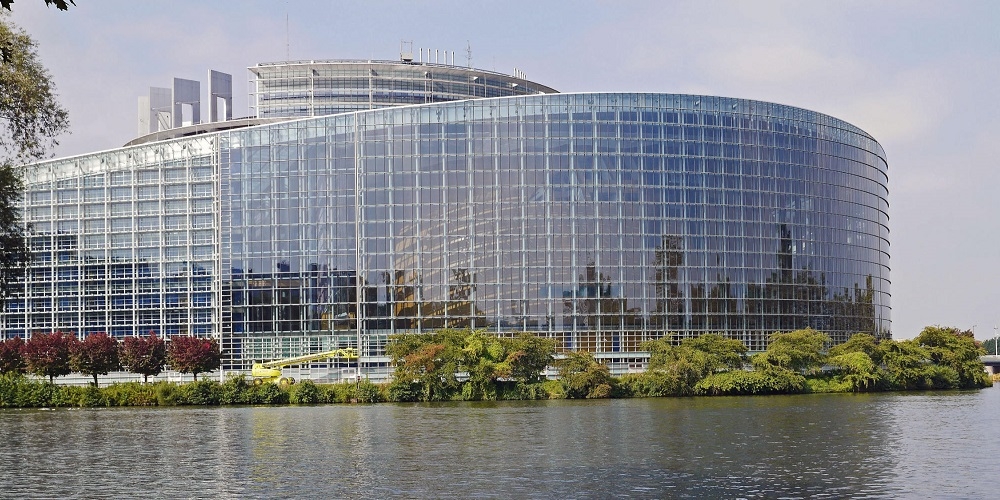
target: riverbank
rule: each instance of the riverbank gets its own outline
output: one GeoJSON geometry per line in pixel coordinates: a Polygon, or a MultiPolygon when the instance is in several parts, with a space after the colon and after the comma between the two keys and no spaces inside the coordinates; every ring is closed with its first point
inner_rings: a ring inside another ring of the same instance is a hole
{"type": "MultiPolygon", "coordinates": [[[[364,380],[349,383],[317,384],[307,380],[285,387],[274,384],[256,385],[244,377],[232,377],[221,383],[214,380],[202,380],[184,383],[166,382],[145,383],[137,382],[116,383],[104,387],[60,385],[19,375],[0,375],[0,408],[72,408],[259,405],[300,405],[405,402],[421,401],[419,394],[398,384],[377,384],[364,380]]],[[[602,395],[590,393],[580,396],[567,389],[566,381],[550,380],[533,383],[501,383],[485,397],[466,399],[470,391],[458,390],[450,397],[438,401],[505,401],[570,399],[671,397],[655,386],[655,377],[639,374],[609,379],[608,391],[602,395]]],[[[684,396],[699,396],[765,394],[846,393],[854,391],[835,375],[803,376],[804,384],[787,386],[783,392],[753,381],[753,372],[744,372],[751,378],[742,384],[730,384],[728,389],[701,390],[684,396]]],[[[948,390],[954,388],[929,385],[911,390],[948,390]]],[[[875,389],[865,392],[901,392],[875,389]]]]}

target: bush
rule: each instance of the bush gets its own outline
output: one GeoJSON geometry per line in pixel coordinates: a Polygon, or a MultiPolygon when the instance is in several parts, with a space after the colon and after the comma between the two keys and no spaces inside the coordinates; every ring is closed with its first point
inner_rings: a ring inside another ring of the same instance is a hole
{"type": "Polygon", "coordinates": [[[251,404],[253,396],[253,387],[252,382],[248,381],[246,377],[242,375],[229,375],[224,383],[220,386],[220,404],[229,405],[244,405],[251,404]]]}
{"type": "Polygon", "coordinates": [[[585,352],[571,352],[566,354],[565,358],[555,362],[559,370],[560,381],[568,398],[595,398],[610,397],[612,381],[609,368],[596,361],[593,354],[585,352]],[[606,384],[607,388],[599,387],[606,384]]]}
{"type": "MultiPolygon", "coordinates": [[[[553,398],[544,382],[537,382],[529,383],[517,382],[503,383],[498,389],[497,400],[541,400],[553,398]]],[[[562,388],[556,384],[560,389],[562,388]]]]}
{"type": "Polygon", "coordinates": [[[805,391],[812,393],[838,393],[857,392],[852,381],[845,378],[845,374],[841,373],[823,375],[806,377],[806,384],[805,391]]]}
{"type": "Polygon", "coordinates": [[[221,400],[221,384],[213,380],[204,380],[204,379],[184,384],[179,387],[178,398],[178,404],[189,405],[219,405],[221,400]]]}
{"type": "Polygon", "coordinates": [[[677,396],[681,395],[680,384],[676,377],[661,371],[648,371],[643,373],[633,374],[626,374],[620,377],[616,386],[615,397],[656,397],[677,396]]]}
{"type": "Polygon", "coordinates": [[[353,384],[340,382],[332,384],[327,384],[322,386],[323,394],[323,401],[327,403],[350,403],[355,397],[355,388],[353,384]]]}
{"type": "Polygon", "coordinates": [[[46,407],[65,406],[61,402],[59,386],[49,382],[28,380],[23,378],[23,381],[18,385],[15,406],[20,407],[46,407]]]}
{"type": "Polygon", "coordinates": [[[795,393],[805,392],[806,384],[805,377],[788,369],[773,368],[754,371],[734,371],[712,374],[697,383],[695,389],[699,394],[710,395],[749,395],[795,393]]]}
{"type": "Polygon", "coordinates": [[[168,382],[158,382],[154,384],[154,392],[156,400],[158,406],[173,406],[179,404],[180,394],[179,388],[176,384],[168,382]]]}
{"type": "Polygon", "coordinates": [[[362,379],[357,384],[355,397],[357,401],[363,403],[377,403],[385,401],[385,396],[381,387],[367,379],[362,379]]]}
{"type": "Polygon", "coordinates": [[[157,402],[154,386],[137,382],[126,382],[124,383],[115,383],[103,389],[105,401],[107,406],[155,406],[157,402]]]}
{"type": "Polygon", "coordinates": [[[0,408],[5,408],[16,407],[21,384],[25,381],[25,376],[15,373],[5,373],[0,376],[0,408]]]}
{"type": "Polygon", "coordinates": [[[959,372],[950,366],[936,365],[930,365],[926,367],[925,389],[954,389],[962,387],[959,372]]]}
{"type": "Polygon", "coordinates": [[[83,408],[108,406],[104,395],[101,389],[92,385],[86,386],[64,386],[60,388],[59,395],[59,406],[65,406],[83,408]]]}
{"type": "Polygon", "coordinates": [[[420,401],[421,397],[421,386],[417,383],[398,379],[394,379],[387,387],[387,400],[394,402],[413,402],[420,401]]]}
{"type": "Polygon", "coordinates": [[[277,384],[269,383],[265,383],[258,386],[253,386],[251,391],[250,404],[269,405],[274,405],[287,404],[289,401],[289,393],[281,388],[277,384]]]}
{"type": "Polygon", "coordinates": [[[289,400],[291,404],[315,404],[325,402],[325,396],[315,383],[310,380],[304,380],[299,383],[292,386],[289,390],[289,400]]]}
{"type": "Polygon", "coordinates": [[[609,384],[599,384],[591,389],[585,398],[590,399],[595,399],[610,398],[612,393],[612,386],[609,384]]]}

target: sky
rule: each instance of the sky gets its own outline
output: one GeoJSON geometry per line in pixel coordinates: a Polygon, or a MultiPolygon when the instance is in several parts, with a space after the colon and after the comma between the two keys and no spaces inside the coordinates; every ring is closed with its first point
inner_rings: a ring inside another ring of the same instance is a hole
{"type": "Polygon", "coordinates": [[[885,149],[889,164],[892,332],[895,339],[913,338],[928,324],[974,329],[977,339],[991,338],[1000,320],[1000,198],[1000,98],[1000,2],[852,1],[503,1],[350,2],[310,1],[81,0],[67,12],[45,7],[43,0],[15,0],[11,18],[37,41],[40,59],[50,71],[71,122],[71,134],[62,138],[56,157],[118,148],[137,135],[137,98],[151,86],[170,87],[173,77],[200,80],[204,94],[209,68],[234,75],[234,116],[247,116],[247,67],[260,62],[334,58],[398,59],[401,40],[412,41],[414,47],[454,51],[457,64],[466,64],[469,47],[474,67],[511,73],[516,66],[530,79],[564,91],[620,91],[690,93],[765,100],[814,110],[848,121],[873,135],[885,149]]]}

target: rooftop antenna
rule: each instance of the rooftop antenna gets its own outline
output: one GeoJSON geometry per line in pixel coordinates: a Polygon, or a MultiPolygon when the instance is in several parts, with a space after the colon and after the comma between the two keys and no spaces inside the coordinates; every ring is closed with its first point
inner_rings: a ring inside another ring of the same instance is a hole
{"type": "Polygon", "coordinates": [[[287,9],[287,1],[286,3],[286,60],[290,60],[290,52],[289,31],[289,17],[287,9]]]}
{"type": "Polygon", "coordinates": [[[471,44],[469,40],[467,40],[467,47],[466,52],[467,66],[468,68],[472,68],[472,53],[471,44]]]}

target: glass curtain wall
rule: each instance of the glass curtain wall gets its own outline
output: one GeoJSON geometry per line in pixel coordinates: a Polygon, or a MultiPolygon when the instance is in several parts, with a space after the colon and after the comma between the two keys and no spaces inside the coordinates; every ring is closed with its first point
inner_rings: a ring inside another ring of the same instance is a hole
{"type": "Polygon", "coordinates": [[[603,352],[634,352],[642,341],[667,335],[674,339],[719,331],[763,350],[769,333],[807,327],[823,330],[840,342],[859,330],[889,336],[889,301],[886,166],[882,150],[872,138],[844,122],[805,110],[758,102],[694,96],[627,94],[581,94],[464,102],[360,113],[230,132],[230,163],[234,337],[278,337],[259,345],[317,342],[350,343],[354,331],[364,354],[381,354],[387,335],[449,327],[484,328],[504,334],[527,330],[557,339],[564,349],[603,352]]]}
{"type": "Polygon", "coordinates": [[[839,120],[801,109],[747,100],[662,94],[552,94],[400,107],[277,123],[30,165],[24,204],[34,259],[2,317],[6,336],[61,330],[86,334],[103,330],[119,337],[147,333],[221,336],[229,368],[246,369],[251,362],[351,346],[367,357],[382,356],[388,335],[448,328],[483,328],[504,336],[526,331],[558,340],[562,349],[610,353],[635,353],[642,341],[665,336],[676,339],[717,331],[762,350],[770,333],[812,326],[841,342],[857,331],[890,336],[887,167],[881,146],[861,130],[839,120]]]}

